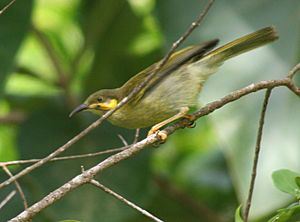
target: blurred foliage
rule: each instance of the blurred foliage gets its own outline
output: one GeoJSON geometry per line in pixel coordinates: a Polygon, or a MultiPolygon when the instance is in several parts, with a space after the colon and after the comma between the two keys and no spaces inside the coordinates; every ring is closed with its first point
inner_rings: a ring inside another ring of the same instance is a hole
{"type": "Polygon", "coordinates": [[[299,201],[296,203],[294,203],[287,207],[278,210],[276,215],[269,220],[268,222],[280,222],[299,221],[300,217],[300,207],[299,203],[300,197],[300,185],[298,182],[299,178],[300,178],[298,173],[292,171],[287,169],[283,169],[273,172],[272,176],[274,184],[280,191],[287,193],[291,195],[299,201]]]}
{"type": "MultiPolygon", "coordinates": [[[[16,1],[0,18],[0,117],[7,117],[14,112],[21,113],[25,118],[18,118],[10,123],[0,123],[0,161],[19,159],[42,158],[67,141],[97,118],[88,114],[82,114],[70,120],[67,114],[90,93],[101,88],[118,87],[134,74],[163,57],[164,53],[197,16],[206,1],[188,0],[140,0],[90,1],[70,0],[16,1]]],[[[227,106],[215,113],[198,121],[195,129],[179,131],[158,149],[148,149],[136,156],[109,169],[98,176],[99,181],[107,186],[165,221],[202,221],[209,222],[234,221],[235,209],[244,202],[248,189],[255,137],[263,93],[257,93],[227,106]]],[[[280,40],[272,45],[227,62],[218,73],[208,81],[201,96],[202,103],[206,103],[253,82],[265,79],[282,78],[300,58],[300,1],[256,0],[251,1],[221,0],[216,1],[204,22],[187,40],[184,45],[193,44],[217,37],[224,43],[264,26],[275,25],[280,34],[280,40]]],[[[299,99],[286,90],[276,89],[272,96],[267,116],[263,143],[251,217],[254,221],[267,221],[276,209],[284,207],[293,200],[276,190],[272,183],[271,174],[275,169],[288,168],[300,173],[299,150],[300,119],[298,113],[300,106],[299,99]]],[[[58,221],[70,218],[81,221],[121,221],[140,222],[149,220],[121,202],[89,185],[85,185],[71,193],[39,214],[33,221],[58,221]]],[[[102,157],[50,163],[19,180],[31,205],[80,172],[80,165],[89,168],[106,157],[102,157]]],[[[122,134],[129,142],[133,140],[134,132],[105,123],[71,148],[65,155],[94,152],[123,145],[116,135],[122,134]]],[[[17,196],[0,211],[1,220],[6,221],[22,210],[21,200],[17,196]]],[[[283,216],[299,209],[293,205],[277,213],[283,216]]],[[[11,186],[0,191],[0,201],[15,187],[11,186]]],[[[10,0],[2,0],[0,8],[7,4],[10,0]]],[[[24,166],[12,167],[13,173],[24,166]]],[[[0,175],[2,181],[7,177],[2,171],[0,175]]],[[[145,129],[140,136],[145,136],[145,129]]]]}

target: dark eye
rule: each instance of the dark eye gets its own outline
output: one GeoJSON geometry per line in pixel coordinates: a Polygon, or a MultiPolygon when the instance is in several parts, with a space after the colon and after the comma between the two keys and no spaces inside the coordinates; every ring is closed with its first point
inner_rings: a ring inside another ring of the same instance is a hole
{"type": "Polygon", "coordinates": [[[99,103],[103,102],[103,97],[98,97],[97,100],[99,103]]]}

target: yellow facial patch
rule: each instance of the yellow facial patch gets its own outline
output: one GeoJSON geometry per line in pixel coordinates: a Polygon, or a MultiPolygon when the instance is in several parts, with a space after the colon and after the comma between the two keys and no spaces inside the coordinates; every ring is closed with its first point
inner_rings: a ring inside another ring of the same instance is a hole
{"type": "Polygon", "coordinates": [[[119,102],[115,99],[111,99],[106,102],[96,103],[89,105],[89,108],[92,109],[100,109],[105,111],[113,109],[118,103],[119,102]]]}

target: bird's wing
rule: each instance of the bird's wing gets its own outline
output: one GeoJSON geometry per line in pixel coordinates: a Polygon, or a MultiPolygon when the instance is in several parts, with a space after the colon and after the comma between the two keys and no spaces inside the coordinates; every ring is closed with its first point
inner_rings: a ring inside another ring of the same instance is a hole
{"type": "MultiPolygon", "coordinates": [[[[131,103],[134,104],[148,94],[160,82],[175,70],[184,64],[188,64],[192,62],[196,61],[203,57],[206,53],[216,46],[219,40],[215,39],[214,40],[208,41],[195,46],[190,46],[174,53],[171,56],[167,62],[149,83],[132,99],[131,103]]],[[[126,82],[122,87],[124,95],[128,95],[133,89],[135,87],[139,84],[149,75],[153,73],[157,65],[159,63],[155,63],[139,73],[126,82]]]]}

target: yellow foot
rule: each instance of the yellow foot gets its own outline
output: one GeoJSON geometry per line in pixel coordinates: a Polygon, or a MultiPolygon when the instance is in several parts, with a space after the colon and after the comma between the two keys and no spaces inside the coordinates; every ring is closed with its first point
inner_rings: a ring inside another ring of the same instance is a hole
{"type": "Polygon", "coordinates": [[[168,136],[164,131],[157,131],[157,135],[159,138],[161,142],[165,142],[168,136]]]}
{"type": "Polygon", "coordinates": [[[161,142],[164,143],[166,140],[168,136],[167,135],[164,131],[161,131],[157,129],[153,129],[153,127],[150,131],[149,129],[148,136],[150,136],[154,134],[158,137],[161,142]]]}

